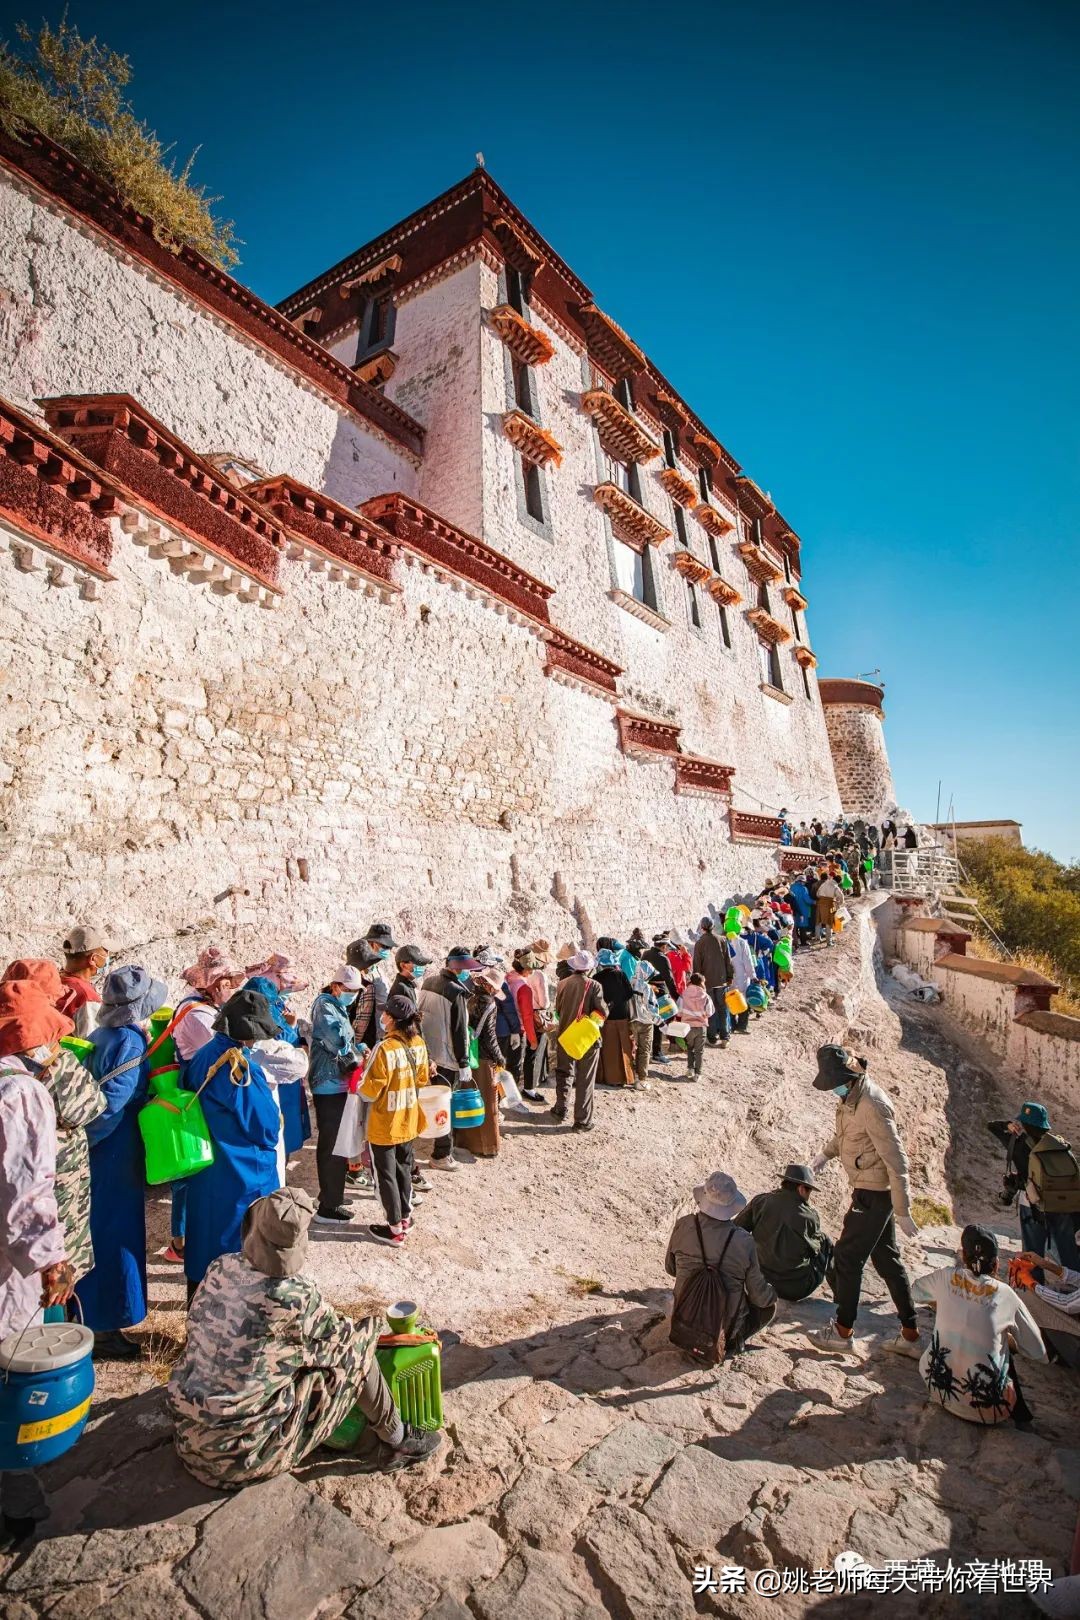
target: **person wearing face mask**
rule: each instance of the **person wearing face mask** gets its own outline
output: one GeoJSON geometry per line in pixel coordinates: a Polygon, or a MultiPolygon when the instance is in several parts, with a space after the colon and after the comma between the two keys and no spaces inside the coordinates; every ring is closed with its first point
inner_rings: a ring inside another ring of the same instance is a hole
{"type": "Polygon", "coordinates": [[[95,981],[101,982],[109,969],[110,955],[105,936],[100,930],[89,926],[78,926],[71,929],[63,942],[65,964],[61,975],[63,992],[58,1009],[74,1021],[76,1035],[86,1039],[96,1025],[101,996],[95,981]]]}
{"type": "Polygon", "coordinates": [[[144,1196],[146,1161],[137,1117],[149,1094],[148,1019],[166,1000],[166,986],[139,966],[126,966],[111,972],[104,984],[98,1026],[90,1038],[94,1049],[87,1063],[107,1102],[104,1111],[87,1127],[91,1178],[90,1224],[94,1258],[94,1268],[78,1282],[77,1293],[84,1321],[95,1333],[94,1359],[138,1359],[140,1347],[124,1337],[122,1330],[142,1322],[147,1313],[146,1236],[144,1196]]]}
{"type": "MultiPolygon", "coordinates": [[[[30,980],[0,984],[0,1290],[0,1340],[22,1332],[23,1328],[41,1320],[42,1307],[63,1306],[71,1297],[75,1274],[66,1256],[64,1231],[58,1213],[54,1187],[57,1135],[53,1109],[39,1078],[57,1058],[60,1037],[72,1032],[72,1021],[60,1013],[30,980]]],[[[10,1552],[33,1535],[38,1521],[48,1515],[43,1493],[32,1470],[0,1473],[0,1554],[10,1552]]]]}
{"type": "Polygon", "coordinates": [[[352,1015],[364,982],[360,970],[348,963],[339,968],[311,1007],[311,1052],[308,1078],[316,1112],[317,1132],[316,1162],[319,1181],[319,1206],[315,1218],[318,1224],[341,1225],[349,1223],[353,1215],[344,1202],[348,1160],[333,1153],[353,1070],[362,1063],[368,1049],[355,1032],[352,1015]]]}
{"type": "MultiPolygon", "coordinates": [[[[85,1128],[105,1110],[106,1098],[91,1073],[74,1054],[59,1048],[51,1063],[34,1065],[28,1057],[26,1063],[52,1097],[57,1125],[56,1173],[54,1187],[60,1223],[64,1231],[67,1256],[77,1280],[91,1270],[94,1262],[90,1226],[90,1180],[89,1147],[85,1128]]],[[[53,963],[39,958],[13,961],[5,971],[0,993],[21,981],[26,989],[7,993],[9,1002],[36,991],[46,1002],[70,1019],[63,1006],[64,992],[61,976],[53,963]]]]}
{"type": "Polygon", "coordinates": [[[922,1350],[910,1284],[897,1244],[896,1227],[911,1238],[918,1234],[911,1216],[907,1157],[896,1127],[892,1105],[886,1093],[868,1078],[866,1061],[838,1044],[827,1044],[818,1049],[818,1072],[813,1082],[814,1089],[833,1092],[837,1098],[834,1135],[810,1166],[816,1175],[831,1158],[839,1157],[852,1189],[852,1200],[833,1254],[835,1321],[806,1333],[815,1348],[841,1353],[853,1351],[853,1333],[865,1265],[868,1259],[886,1285],[900,1320],[900,1333],[888,1348],[917,1360],[922,1350]]]}
{"type": "Polygon", "coordinates": [[[352,1013],[352,1023],[357,1040],[371,1050],[381,1036],[381,1017],[388,995],[388,982],[382,965],[390,960],[391,953],[396,947],[388,924],[375,922],[371,924],[364,936],[352,942],[346,949],[345,961],[360,972],[362,981],[352,1013]]]}
{"type": "Polygon", "coordinates": [[[404,945],[397,949],[395,959],[398,974],[390,984],[388,996],[403,995],[417,1004],[420,990],[424,980],[427,968],[431,966],[433,959],[425,955],[417,945],[404,945]]]}
{"type": "MultiPolygon", "coordinates": [[[[460,946],[449,951],[443,969],[425,979],[418,1000],[422,1033],[433,1069],[429,1083],[450,1087],[470,1082],[472,1073],[469,1063],[469,982],[474,971],[479,971],[480,965],[466,947],[460,946]]],[[[434,1170],[457,1171],[460,1162],[453,1157],[453,1131],[435,1140],[430,1166],[434,1170]]]]}

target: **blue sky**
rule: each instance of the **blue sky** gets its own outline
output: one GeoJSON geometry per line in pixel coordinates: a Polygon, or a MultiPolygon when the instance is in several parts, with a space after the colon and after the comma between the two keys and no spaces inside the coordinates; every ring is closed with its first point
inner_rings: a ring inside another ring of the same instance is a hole
{"type": "Polygon", "coordinates": [[[553,1],[539,10],[473,5],[186,4],[179,10],[71,0],[71,20],[132,57],[135,107],[182,154],[201,144],[196,170],[245,239],[239,277],[274,301],[462,176],[481,149],[494,176],[776,501],[803,538],[810,627],[823,674],[883,673],[894,774],[902,801],[925,819],[954,799],[957,818],[1016,817],[1030,842],[1067,859],[1080,856],[1077,644],[1080,639],[1080,313],[1076,273],[1080,250],[1080,10],[1068,2],[879,5],[779,3],[674,7],[553,1]]]}

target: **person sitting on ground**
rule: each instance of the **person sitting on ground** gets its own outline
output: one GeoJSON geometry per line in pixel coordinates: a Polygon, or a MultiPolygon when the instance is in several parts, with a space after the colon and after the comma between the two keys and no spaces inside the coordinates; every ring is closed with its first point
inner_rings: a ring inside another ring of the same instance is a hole
{"type": "Polygon", "coordinates": [[[778,1190],[757,1194],[735,1219],[735,1224],[753,1235],[762,1272],[781,1298],[796,1301],[806,1298],[821,1285],[831,1264],[832,1242],[821,1230],[820,1216],[810,1201],[811,1194],[819,1185],[813,1171],[806,1165],[794,1163],[785,1167],[778,1190]]]}
{"type": "Polygon", "coordinates": [[[178,1455],[190,1474],[212,1489],[233,1489],[286,1473],[324,1443],[355,1406],[359,1406],[378,1441],[370,1459],[381,1472],[392,1472],[421,1462],[438,1448],[440,1436],[402,1423],[374,1356],[382,1323],[372,1316],[358,1321],[339,1314],[326,1302],[313,1278],[303,1275],[315,1203],[302,1189],[280,1189],[255,1201],[242,1218],[242,1252],[225,1253],[212,1263],[191,1308],[184,1351],[169,1380],[168,1397],[178,1455]]]}
{"type": "Polygon", "coordinates": [[[705,987],[704,976],[699,972],[693,972],[678,1002],[678,1017],[688,1025],[688,1032],[685,1038],[689,1079],[697,1081],[702,1073],[706,1032],[714,1013],[714,1004],[705,987]]]}
{"type": "Polygon", "coordinates": [[[733,1224],[748,1202],[731,1176],[716,1170],[693,1193],[698,1212],[677,1219],[669,1240],[665,1262],[666,1273],[675,1278],[674,1303],[677,1307],[689,1282],[706,1264],[719,1270],[728,1296],[728,1313],[724,1326],[728,1355],[737,1354],[751,1337],[771,1321],[775,1313],[776,1292],[761,1272],[753,1236],[733,1224]]]}
{"type": "Polygon", "coordinates": [[[418,1009],[408,996],[389,996],[380,1015],[384,1038],[378,1043],[365,1070],[358,1092],[369,1104],[367,1132],[378,1190],[386,1222],[369,1225],[368,1232],[378,1242],[401,1248],[413,1223],[413,1145],[424,1129],[427,1121],[419,1103],[419,1091],[428,1084],[429,1066],[427,1050],[420,1035],[418,1009]]]}
{"type": "Polygon", "coordinates": [[[1045,1362],[1048,1355],[1039,1330],[1029,1311],[1014,1290],[998,1278],[998,1245],[993,1233],[977,1225],[967,1225],[955,1263],[916,1279],[912,1290],[915,1301],[935,1306],[936,1316],[930,1342],[919,1365],[930,1399],[960,1418],[990,1426],[1011,1418],[1021,1430],[1031,1427],[1032,1416],[1021,1390],[1012,1353],[1013,1346],[1036,1361],[1045,1362]]]}
{"type": "Polygon", "coordinates": [[[95,983],[108,969],[110,954],[105,935],[98,929],[88,926],[78,926],[71,929],[62,946],[65,961],[61,976],[64,991],[58,1009],[74,1021],[76,1035],[87,1039],[96,1025],[101,1001],[100,991],[95,983]]]}

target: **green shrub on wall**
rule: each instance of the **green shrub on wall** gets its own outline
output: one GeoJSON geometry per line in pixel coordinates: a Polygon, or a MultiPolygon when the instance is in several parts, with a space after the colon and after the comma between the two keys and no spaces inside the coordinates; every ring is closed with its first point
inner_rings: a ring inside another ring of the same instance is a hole
{"type": "Polygon", "coordinates": [[[1044,852],[1024,849],[1001,842],[966,840],[960,844],[960,858],[970,887],[975,891],[984,914],[1012,953],[1044,957],[1049,965],[1043,969],[1059,981],[1071,1002],[1080,1002],[1080,864],[1065,865],[1044,852]]]}

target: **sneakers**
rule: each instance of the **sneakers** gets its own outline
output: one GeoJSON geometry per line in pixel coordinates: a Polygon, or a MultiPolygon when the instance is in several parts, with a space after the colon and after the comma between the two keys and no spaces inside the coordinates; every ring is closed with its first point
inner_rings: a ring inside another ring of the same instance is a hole
{"type": "Polygon", "coordinates": [[[561,1108],[556,1105],[548,1110],[549,1117],[558,1122],[564,1121],[567,1116],[567,1111],[565,1107],[561,1108]]]}
{"type": "Polygon", "coordinates": [[[576,1131],[587,1132],[592,1131],[595,1127],[594,1122],[590,1121],[586,1122],[581,1122],[575,1121],[572,1128],[576,1131]]]}
{"type": "Polygon", "coordinates": [[[412,1186],[414,1191],[427,1192],[433,1190],[432,1183],[429,1182],[421,1169],[415,1167],[412,1177],[412,1186]]]}
{"type": "Polygon", "coordinates": [[[925,1347],[921,1336],[913,1340],[907,1339],[902,1332],[897,1334],[893,1340],[887,1341],[885,1348],[896,1354],[908,1357],[916,1360],[920,1358],[925,1347]]]}
{"type": "Polygon", "coordinates": [[[406,1422],[404,1438],[396,1448],[380,1442],[381,1451],[376,1460],[376,1466],[379,1472],[388,1473],[411,1467],[421,1463],[434,1454],[441,1442],[441,1435],[437,1432],[421,1430],[406,1422]]]}
{"type": "Polygon", "coordinates": [[[313,1219],[313,1224],[332,1226],[340,1226],[352,1223],[353,1213],[350,1209],[343,1205],[333,1209],[328,1209],[320,1206],[313,1219]]]}
{"type": "Polygon", "coordinates": [[[382,1224],[370,1224],[367,1229],[370,1236],[376,1241],[385,1245],[400,1248],[404,1246],[405,1240],[404,1231],[395,1232],[390,1226],[382,1224]]]}
{"type": "Polygon", "coordinates": [[[175,1245],[171,1242],[164,1250],[160,1251],[160,1258],[168,1263],[173,1264],[183,1265],[184,1261],[184,1254],[182,1249],[177,1249],[175,1245]]]}
{"type": "Polygon", "coordinates": [[[424,1200],[417,1192],[417,1185],[414,1181],[412,1185],[411,1206],[412,1209],[417,1209],[423,1204],[424,1200]]]}
{"type": "Polygon", "coordinates": [[[362,1168],[357,1170],[347,1172],[346,1183],[349,1188],[361,1194],[374,1195],[375,1190],[373,1178],[366,1169],[362,1168]]]}
{"type": "Polygon", "coordinates": [[[433,1158],[428,1165],[428,1169],[436,1171],[441,1171],[456,1172],[460,1167],[460,1163],[450,1154],[445,1157],[437,1159],[433,1158]]]}
{"type": "Polygon", "coordinates": [[[414,1224],[414,1218],[410,1215],[402,1218],[400,1225],[402,1233],[406,1233],[410,1231],[414,1224]]]}
{"type": "Polygon", "coordinates": [[[857,1353],[853,1334],[847,1337],[841,1335],[834,1317],[827,1325],[808,1330],[805,1335],[809,1343],[816,1349],[833,1353],[850,1354],[857,1353]]]}
{"type": "Polygon", "coordinates": [[[537,1102],[544,1102],[546,1099],[544,1092],[538,1089],[523,1089],[522,1096],[530,1101],[537,1102]]]}
{"type": "Polygon", "coordinates": [[[653,1057],[652,1062],[658,1065],[666,1066],[670,1060],[668,1056],[662,1053],[653,1057]]]}

